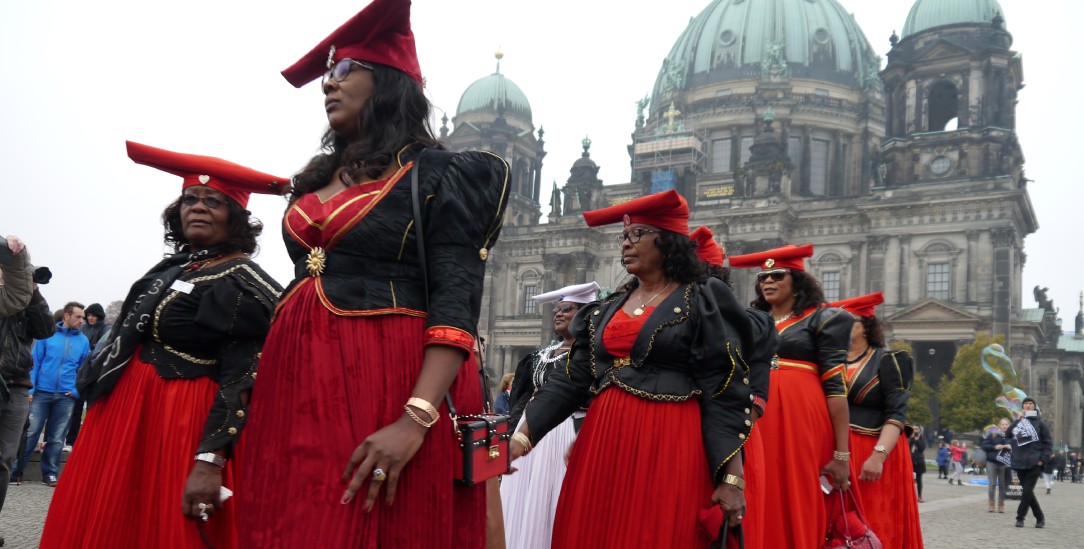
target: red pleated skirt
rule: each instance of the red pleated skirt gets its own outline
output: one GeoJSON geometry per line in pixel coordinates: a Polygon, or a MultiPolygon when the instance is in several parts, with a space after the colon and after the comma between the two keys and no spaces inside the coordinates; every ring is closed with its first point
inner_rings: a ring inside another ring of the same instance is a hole
{"type": "Polygon", "coordinates": [[[768,527],[766,496],[767,492],[766,485],[763,443],[758,422],[752,429],[746,443],[743,447],[743,460],[744,478],[746,482],[745,494],[746,502],[746,511],[742,524],[745,549],[763,549],[764,530],[768,527]]]}
{"type": "MultiPolygon", "coordinates": [[[[200,536],[200,527],[216,549],[236,548],[235,523],[235,502],[230,498],[206,524],[188,519],[182,514],[183,492],[219,384],[210,378],[184,379],[162,379],[151,365],[138,359],[138,348],[112,393],[89,408],[78,441],[62,474],[47,515],[41,542],[41,548],[133,548],[140,547],[202,549],[207,547],[200,536]]],[[[229,461],[223,475],[223,486],[234,488],[235,460],[229,461]]]]}
{"type": "Polygon", "coordinates": [[[614,386],[603,391],[592,403],[571,454],[556,513],[552,548],[557,549],[607,548],[706,548],[709,542],[697,530],[697,512],[710,506],[713,489],[702,438],[699,403],[694,400],[678,403],[663,403],[641,399],[614,386]]]}
{"type": "MultiPolygon", "coordinates": [[[[346,486],[340,478],[353,451],[366,437],[398,419],[419,375],[423,354],[424,319],[400,315],[346,317],[333,314],[320,303],[312,283],[299,289],[279,311],[264,346],[244,437],[247,451],[242,466],[252,468],[241,477],[237,498],[245,511],[238,523],[239,547],[264,549],[305,547],[396,549],[400,548],[471,549],[485,546],[485,485],[469,488],[453,487],[453,452],[458,449],[444,402],[436,402],[441,418],[402,472],[394,505],[383,504],[383,491],[371,513],[364,512],[364,491],[348,505],[339,503],[346,486]]],[[[475,413],[481,409],[481,386],[476,362],[472,359],[463,365],[451,391],[458,412],[475,413]]]]}
{"type": "Polygon", "coordinates": [[[879,437],[852,432],[850,434],[850,449],[852,456],[850,463],[852,488],[869,525],[882,542],[884,549],[921,549],[923,544],[916,492],[914,485],[913,470],[907,437],[902,435],[899,441],[884,463],[881,477],[877,482],[859,481],[863,463],[872,453],[879,437]]]}
{"type": "Polygon", "coordinates": [[[756,424],[762,438],[764,457],[763,479],[767,525],[763,530],[762,546],[767,548],[812,549],[820,547],[825,538],[826,522],[825,498],[819,483],[820,470],[833,457],[834,435],[819,377],[815,372],[784,367],[771,371],[768,406],[764,416],[756,424]]]}

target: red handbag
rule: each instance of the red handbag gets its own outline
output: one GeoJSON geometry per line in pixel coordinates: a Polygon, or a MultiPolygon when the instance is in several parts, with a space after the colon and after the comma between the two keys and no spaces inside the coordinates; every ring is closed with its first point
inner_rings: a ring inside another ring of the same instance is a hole
{"type": "Polygon", "coordinates": [[[829,526],[823,549],[883,549],[883,544],[868,525],[853,493],[847,490],[853,505],[853,510],[847,510],[847,499],[840,490],[840,514],[829,526]]]}
{"type": "Polygon", "coordinates": [[[459,486],[471,486],[507,473],[510,468],[510,459],[509,442],[512,434],[509,428],[509,419],[508,415],[480,414],[455,417],[455,427],[460,449],[455,455],[454,464],[457,475],[453,482],[459,486]]]}

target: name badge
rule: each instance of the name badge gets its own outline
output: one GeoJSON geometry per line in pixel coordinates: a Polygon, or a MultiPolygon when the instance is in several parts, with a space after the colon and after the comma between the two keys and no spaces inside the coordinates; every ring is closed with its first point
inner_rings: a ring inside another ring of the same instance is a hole
{"type": "Polygon", "coordinates": [[[178,279],[173,282],[170,288],[173,290],[186,294],[190,294],[194,288],[194,284],[178,279]]]}

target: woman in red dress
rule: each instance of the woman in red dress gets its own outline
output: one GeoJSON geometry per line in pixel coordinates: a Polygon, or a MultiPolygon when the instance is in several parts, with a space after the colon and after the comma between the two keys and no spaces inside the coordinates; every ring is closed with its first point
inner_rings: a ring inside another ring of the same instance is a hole
{"type": "Polygon", "coordinates": [[[204,548],[208,545],[228,549],[236,546],[234,501],[222,498],[221,487],[235,487],[237,442],[248,417],[248,399],[273,308],[283,289],[247,256],[255,251],[262,226],[245,210],[250,192],[281,193],[289,180],[257,172],[216,158],[182,154],[128,142],[128,154],[134,161],[184,177],[182,196],[164,210],[165,240],[176,251],[133,284],[103,352],[79,373],[78,390],[90,405],[79,439],[51,501],[41,541],[41,548],[106,547],[204,548]]]}
{"type": "Polygon", "coordinates": [[[512,440],[512,459],[522,455],[594,395],[571,453],[554,523],[553,548],[707,547],[708,539],[698,532],[697,519],[700,510],[721,506],[731,527],[739,525],[745,510],[741,450],[751,426],[749,378],[740,352],[754,344],[748,318],[726,284],[707,275],[687,234],[688,207],[678,193],[672,190],[583,214],[590,227],[625,221],[621,239],[622,262],[633,279],[603,301],[586,305],[574,316],[571,332],[576,337],[565,368],[557,371],[526,405],[523,421],[512,440]]]}
{"type": "Polygon", "coordinates": [[[824,475],[835,488],[847,489],[849,485],[849,420],[843,372],[854,319],[841,309],[826,308],[819,284],[815,278],[804,271],[804,259],[813,255],[812,245],[790,246],[730,258],[730,267],[756,267],[761,269],[757,276],[755,308],[770,313],[778,333],[779,348],[770,372],[769,394],[763,417],[758,420],[757,429],[763,440],[764,459],[763,482],[765,486],[768,527],[764,528],[764,547],[810,548],[819,546],[824,541],[827,522],[826,502],[819,477],[824,475]]]}
{"type": "Polygon", "coordinates": [[[279,304],[261,362],[261,375],[254,389],[252,415],[238,499],[245,510],[238,527],[241,547],[477,548],[485,545],[485,487],[453,488],[453,454],[459,449],[443,401],[449,392],[459,413],[480,413],[482,404],[478,365],[471,359],[488,252],[497,240],[507,196],[508,169],[502,158],[485,152],[449,153],[442,150],[428,128],[429,111],[409,23],[409,1],[375,0],[282,74],[297,87],[321,77],[329,126],[323,149],[294,180],[293,194],[282,224],[287,249],[296,266],[295,277],[279,304]],[[411,177],[417,173],[425,263],[421,261],[416,236],[411,177]]]}
{"type": "Polygon", "coordinates": [[[905,428],[907,407],[913,376],[912,359],[906,351],[886,349],[880,322],[874,314],[876,306],[884,302],[883,294],[876,293],[831,303],[830,307],[843,308],[856,318],[846,365],[846,375],[850,420],[850,449],[855,458],[850,461],[851,475],[858,480],[852,487],[868,524],[881,541],[885,549],[919,549],[923,547],[916,492],[913,487],[913,467],[905,428]]]}

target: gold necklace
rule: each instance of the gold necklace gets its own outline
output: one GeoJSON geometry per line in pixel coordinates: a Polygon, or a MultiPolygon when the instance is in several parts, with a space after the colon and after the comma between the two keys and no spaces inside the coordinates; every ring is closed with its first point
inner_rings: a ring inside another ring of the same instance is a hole
{"type": "Polygon", "coordinates": [[[778,325],[787,320],[793,317],[794,315],[793,311],[789,313],[780,318],[774,320],[775,325],[778,325]]]}
{"type": "Polygon", "coordinates": [[[633,314],[634,317],[638,317],[642,315],[647,306],[657,297],[664,291],[669,288],[672,283],[668,283],[665,287],[656,292],[646,303],[637,295],[637,298],[640,303],[640,307],[634,309],[633,314]]]}

